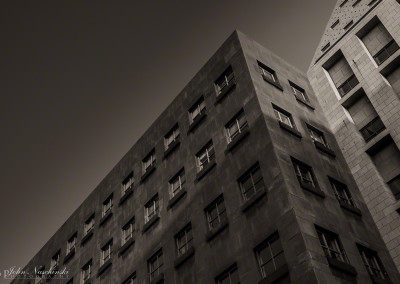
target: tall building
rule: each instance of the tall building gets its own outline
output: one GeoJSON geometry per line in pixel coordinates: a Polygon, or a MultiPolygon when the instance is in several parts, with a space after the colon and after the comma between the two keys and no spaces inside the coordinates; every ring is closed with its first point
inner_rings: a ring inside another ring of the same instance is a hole
{"type": "Polygon", "coordinates": [[[400,112],[400,4],[397,0],[367,1],[347,1],[338,1],[308,72],[308,77],[335,136],[370,212],[399,270],[400,268],[400,112]]]}
{"type": "MultiPolygon", "coordinates": [[[[400,283],[400,275],[374,220],[376,214],[365,201],[364,190],[349,160],[349,152],[343,149],[340,130],[332,125],[337,117],[331,115],[327,109],[336,105],[325,101],[335,94],[336,87],[328,90],[332,81],[327,63],[316,63],[310,71],[312,82],[321,84],[315,96],[307,76],[242,33],[234,32],[82,204],[25,267],[23,271],[36,273],[29,279],[15,279],[13,283],[103,283],[250,283],[400,283]],[[67,271],[64,279],[47,279],[41,275],[57,271],[67,271]]],[[[372,148],[377,154],[387,147],[393,148],[392,140],[386,138],[372,148]]],[[[384,4],[399,5],[394,1],[387,0],[384,4]]],[[[385,170],[393,164],[382,162],[385,170]]],[[[386,185],[379,190],[388,190],[386,185]]]]}

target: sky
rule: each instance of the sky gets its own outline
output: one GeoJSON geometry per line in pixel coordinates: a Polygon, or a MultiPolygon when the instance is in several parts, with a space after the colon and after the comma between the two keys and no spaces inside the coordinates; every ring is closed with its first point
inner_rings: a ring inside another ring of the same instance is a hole
{"type": "Polygon", "coordinates": [[[235,29],[242,31],[301,70],[306,72],[337,0],[255,0],[251,1],[225,0],[206,1],[202,0],[180,1],[151,0],[145,1],[0,1],[0,175],[0,273],[13,266],[24,267],[130,148],[235,29]]]}

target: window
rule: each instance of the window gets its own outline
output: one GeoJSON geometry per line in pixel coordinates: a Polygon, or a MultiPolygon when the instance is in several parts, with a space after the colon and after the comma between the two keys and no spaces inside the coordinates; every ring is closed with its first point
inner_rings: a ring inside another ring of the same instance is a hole
{"type": "Polygon", "coordinates": [[[133,273],[133,274],[126,279],[123,283],[124,284],[137,284],[136,277],[136,272],[133,273]]]}
{"type": "Polygon", "coordinates": [[[216,283],[219,284],[240,284],[240,281],[238,273],[237,265],[236,264],[232,266],[227,270],[217,277],[216,278],[216,283]]]}
{"type": "Polygon", "coordinates": [[[179,137],[180,133],[178,124],[176,124],[167,134],[164,138],[164,140],[165,150],[169,149],[170,145],[176,141],[179,137]]]}
{"type": "Polygon", "coordinates": [[[282,123],[292,128],[296,128],[292,117],[291,114],[276,106],[273,106],[276,119],[282,123]]]}
{"type": "Polygon", "coordinates": [[[313,186],[311,187],[315,187],[314,176],[311,167],[301,162],[294,160],[292,160],[293,164],[296,174],[297,178],[300,183],[304,183],[313,186]]]}
{"type": "Polygon", "coordinates": [[[315,142],[321,143],[324,146],[328,148],[329,148],[324,136],[323,132],[322,132],[315,128],[309,125],[307,125],[307,127],[309,131],[311,139],[315,142]]]}
{"type": "Polygon", "coordinates": [[[217,96],[224,92],[224,91],[235,83],[234,75],[232,67],[230,66],[215,82],[216,89],[217,91],[217,96]]]}
{"type": "Polygon", "coordinates": [[[108,243],[101,248],[100,261],[100,266],[107,262],[111,257],[111,253],[112,241],[111,239],[108,243]]]}
{"type": "Polygon", "coordinates": [[[353,8],[358,5],[361,1],[362,0],[356,0],[352,5],[353,8]]]}
{"type": "Polygon", "coordinates": [[[338,87],[337,88],[340,95],[342,97],[344,96],[349,92],[356,86],[357,86],[359,82],[356,76],[353,74],[344,82],[338,87]]]}
{"type": "Polygon", "coordinates": [[[334,29],[339,23],[339,19],[338,19],[331,25],[331,29],[334,29]]]}
{"type": "Polygon", "coordinates": [[[246,118],[242,109],[238,114],[236,114],[234,118],[226,124],[225,129],[228,143],[232,142],[234,139],[246,129],[248,128],[248,126],[246,118]]]}
{"type": "Polygon", "coordinates": [[[143,173],[146,173],[156,162],[155,154],[155,150],[154,149],[143,159],[142,163],[142,167],[143,173]]]}
{"type": "Polygon", "coordinates": [[[94,227],[95,222],[94,215],[94,213],[84,224],[84,236],[91,232],[91,231],[94,227]]]}
{"type": "Polygon", "coordinates": [[[124,196],[126,192],[132,188],[134,184],[134,178],[133,171],[123,180],[122,185],[122,196],[124,196]]]}
{"type": "Polygon", "coordinates": [[[258,192],[259,190],[263,190],[265,186],[264,185],[263,178],[258,164],[257,163],[254,167],[243,176],[239,179],[239,183],[240,187],[244,200],[248,200],[258,192]]]}
{"type": "Polygon", "coordinates": [[[111,213],[112,207],[112,195],[110,196],[103,202],[102,209],[102,217],[106,216],[110,211],[111,213]]]}
{"type": "Polygon", "coordinates": [[[41,284],[43,283],[44,273],[43,275],[45,268],[44,266],[40,266],[36,271],[35,280],[35,284],[41,284]]]}
{"type": "Polygon", "coordinates": [[[272,69],[268,67],[260,62],[258,62],[258,64],[260,71],[262,75],[265,80],[271,83],[280,85],[278,78],[275,71],[272,69]]]}
{"type": "Polygon", "coordinates": [[[148,264],[149,276],[150,281],[151,281],[161,274],[163,271],[163,253],[161,249],[159,251],[148,260],[148,264]]]}
{"type": "Polygon", "coordinates": [[[209,227],[209,230],[213,230],[213,229],[217,228],[227,221],[226,211],[223,196],[221,195],[220,197],[206,208],[206,214],[209,227]]]}
{"type": "Polygon", "coordinates": [[[192,242],[193,240],[192,229],[191,224],[189,224],[175,236],[177,251],[177,255],[178,257],[186,253],[193,246],[192,242]]]}
{"type": "Polygon", "coordinates": [[[340,7],[342,7],[349,1],[347,0],[343,0],[343,1],[340,5],[340,7]]]}
{"type": "Polygon", "coordinates": [[[196,154],[196,160],[198,171],[198,172],[202,170],[207,164],[209,164],[215,160],[215,154],[213,144],[211,140],[209,143],[196,154]]]}
{"type": "Polygon", "coordinates": [[[347,257],[344,250],[338,235],[336,234],[321,228],[317,227],[316,228],[318,237],[323,250],[326,257],[336,259],[343,262],[348,263],[347,257]]]}
{"type": "Polygon", "coordinates": [[[389,279],[388,275],[381,261],[376,252],[370,249],[364,247],[360,245],[357,245],[359,251],[362,258],[364,264],[370,276],[375,277],[382,279],[389,279]]]}
{"type": "Polygon", "coordinates": [[[170,197],[172,198],[179,192],[184,188],[185,181],[186,181],[185,177],[185,173],[184,169],[181,169],[169,182],[170,193],[170,197]]]}
{"type": "Polygon", "coordinates": [[[92,261],[90,260],[89,262],[82,267],[81,272],[81,284],[89,282],[91,275],[91,271],[92,261]]]}
{"type": "Polygon", "coordinates": [[[206,108],[204,97],[201,97],[189,110],[189,117],[190,123],[192,123],[205,112],[206,108]]]}
{"type": "Polygon", "coordinates": [[[366,142],[370,141],[370,140],[376,136],[386,128],[379,116],[377,116],[360,130],[360,132],[366,142]]]}
{"type": "Polygon", "coordinates": [[[305,92],[305,90],[297,85],[289,81],[292,91],[296,98],[297,98],[303,101],[308,102],[309,102],[309,99],[305,92]]]}
{"type": "Polygon", "coordinates": [[[157,193],[145,206],[145,223],[146,223],[153,217],[159,214],[159,198],[157,193]]]}
{"type": "Polygon", "coordinates": [[[331,178],[329,178],[331,186],[339,202],[343,202],[351,206],[356,207],[355,203],[352,197],[348,188],[345,184],[339,182],[331,178]]]}
{"type": "Polygon", "coordinates": [[[122,245],[123,245],[129,241],[129,240],[133,238],[133,234],[134,228],[135,220],[133,217],[130,221],[125,224],[122,228],[122,245]]]}
{"type": "Polygon", "coordinates": [[[60,251],[59,251],[52,257],[50,265],[50,271],[52,271],[58,268],[60,257],[60,251]]]}
{"type": "Polygon", "coordinates": [[[67,247],[66,254],[68,254],[73,251],[75,251],[76,247],[77,236],[76,233],[67,241],[67,247]]]}
{"type": "Polygon", "coordinates": [[[280,236],[276,233],[270,237],[255,249],[255,251],[262,277],[265,278],[286,264],[286,261],[284,255],[282,246],[279,237],[280,236]]]}
{"type": "Polygon", "coordinates": [[[398,200],[400,199],[400,175],[397,176],[388,182],[388,184],[393,194],[397,201],[398,200]]]}
{"type": "Polygon", "coordinates": [[[328,43],[324,45],[321,49],[322,52],[325,52],[330,46],[330,42],[328,42],[328,43]]]}
{"type": "Polygon", "coordinates": [[[347,23],[343,29],[346,30],[349,28],[353,25],[353,20],[351,20],[351,21],[347,23]]]}

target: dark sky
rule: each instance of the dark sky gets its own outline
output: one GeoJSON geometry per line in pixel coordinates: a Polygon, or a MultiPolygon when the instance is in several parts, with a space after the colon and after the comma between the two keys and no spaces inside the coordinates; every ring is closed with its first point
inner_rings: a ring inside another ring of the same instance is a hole
{"type": "Polygon", "coordinates": [[[247,34],[300,69],[306,71],[333,8],[336,0],[322,0],[190,1],[6,1],[0,0],[0,147],[1,151],[0,168],[0,272],[12,266],[24,266],[55,232],[103,178],[232,32],[237,29],[247,34]]]}

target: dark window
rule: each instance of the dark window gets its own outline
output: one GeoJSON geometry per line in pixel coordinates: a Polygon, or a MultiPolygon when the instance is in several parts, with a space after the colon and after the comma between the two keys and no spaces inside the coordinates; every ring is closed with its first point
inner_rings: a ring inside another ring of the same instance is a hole
{"type": "Polygon", "coordinates": [[[354,7],[358,5],[361,1],[362,0],[356,0],[352,5],[352,7],[354,7]]]}
{"type": "Polygon", "coordinates": [[[227,88],[236,82],[235,81],[233,70],[231,66],[215,81],[215,84],[217,92],[217,96],[224,92],[225,88],[227,88]]]}
{"type": "Polygon", "coordinates": [[[137,284],[136,276],[136,272],[135,272],[124,281],[123,284],[137,284]]]}
{"type": "Polygon", "coordinates": [[[331,186],[338,200],[354,207],[356,207],[356,205],[347,186],[344,184],[331,178],[329,178],[331,186]]]}
{"type": "Polygon", "coordinates": [[[382,263],[376,252],[370,249],[364,247],[360,245],[357,245],[365,266],[368,272],[371,276],[373,276],[377,277],[381,279],[389,279],[388,275],[384,268],[382,263]]]}
{"type": "Polygon", "coordinates": [[[144,208],[145,212],[145,223],[146,223],[154,216],[159,214],[159,206],[160,204],[158,194],[156,194],[151,200],[146,203],[144,208]]]}
{"type": "Polygon", "coordinates": [[[167,150],[170,146],[173,143],[179,138],[180,132],[178,124],[176,124],[166,135],[164,138],[164,142],[165,150],[167,150]]]}
{"type": "Polygon", "coordinates": [[[262,277],[265,278],[281,267],[286,264],[286,261],[284,255],[282,246],[278,234],[274,234],[255,249],[256,255],[261,272],[262,277]]]}
{"type": "Polygon", "coordinates": [[[328,148],[330,148],[329,147],[325,139],[324,134],[322,131],[320,131],[314,127],[307,125],[308,131],[309,129],[310,136],[312,140],[320,143],[324,146],[328,148]]]}
{"type": "Polygon", "coordinates": [[[246,200],[250,199],[253,196],[260,190],[264,189],[265,186],[259,165],[257,164],[247,173],[239,179],[239,183],[243,198],[246,200]]]}
{"type": "Polygon", "coordinates": [[[134,171],[130,172],[128,176],[122,181],[122,187],[121,185],[122,192],[122,196],[124,196],[127,191],[133,187],[134,183],[134,177],[133,172],[134,171]]]}
{"type": "Polygon", "coordinates": [[[307,95],[306,94],[305,90],[297,85],[289,81],[293,94],[299,99],[303,101],[309,102],[309,99],[307,95]]]}
{"type": "Polygon", "coordinates": [[[336,259],[340,261],[348,263],[347,257],[344,250],[341,242],[338,235],[334,233],[324,229],[317,227],[316,228],[319,240],[324,252],[325,256],[328,257],[336,259]]]}
{"type": "Polygon", "coordinates": [[[112,248],[112,241],[111,239],[108,243],[101,248],[100,262],[100,266],[104,264],[106,262],[111,258],[112,248]]]}
{"type": "Polygon", "coordinates": [[[397,176],[388,182],[388,184],[393,194],[398,201],[400,198],[400,175],[399,175],[397,176]]]}
{"type": "Polygon", "coordinates": [[[182,168],[169,182],[170,194],[170,198],[172,198],[179,192],[183,189],[186,181],[184,168],[183,170],[182,168]]]}
{"type": "Polygon", "coordinates": [[[178,233],[175,237],[178,257],[182,255],[188,251],[193,245],[193,240],[192,229],[191,224],[188,224],[185,228],[178,233]]]}
{"type": "Polygon", "coordinates": [[[353,74],[343,83],[337,88],[340,95],[342,97],[344,96],[349,92],[356,86],[357,86],[359,82],[356,76],[353,74]]]}
{"type": "Polygon", "coordinates": [[[215,154],[213,144],[211,140],[210,142],[206,144],[206,146],[201,149],[196,155],[196,162],[198,170],[198,172],[202,170],[206,165],[214,161],[215,159],[215,154]]]}
{"type": "Polygon", "coordinates": [[[340,5],[340,7],[342,7],[349,1],[347,0],[343,0],[343,1],[340,5]]]}
{"type": "Polygon", "coordinates": [[[345,25],[344,30],[346,30],[352,26],[353,24],[353,20],[350,21],[350,22],[345,25]]]}
{"type": "Polygon", "coordinates": [[[207,219],[209,228],[211,230],[218,227],[227,221],[226,211],[223,196],[220,196],[219,198],[207,207],[206,212],[207,219]]]}
{"type": "Polygon", "coordinates": [[[60,257],[60,251],[58,251],[52,258],[51,260],[50,269],[52,271],[57,269],[59,265],[60,257]]]}
{"type": "Polygon", "coordinates": [[[95,222],[95,218],[94,214],[86,220],[84,224],[84,236],[91,232],[94,227],[95,222]]]}
{"type": "Polygon", "coordinates": [[[324,45],[321,49],[322,52],[325,52],[330,46],[330,42],[328,42],[328,43],[324,45]]]}
{"type": "Polygon", "coordinates": [[[125,224],[122,228],[122,242],[121,240],[122,245],[123,245],[131,239],[133,238],[134,227],[135,223],[135,218],[132,218],[130,221],[125,224]]]}
{"type": "Polygon", "coordinates": [[[109,212],[111,212],[113,204],[112,199],[112,195],[110,196],[103,202],[102,209],[102,217],[106,216],[109,212]]]}
{"type": "Polygon", "coordinates": [[[339,23],[340,22],[338,18],[331,26],[331,29],[335,28],[339,23]]]}
{"type": "Polygon", "coordinates": [[[67,247],[66,254],[69,254],[70,252],[75,251],[76,247],[77,238],[77,234],[75,233],[67,242],[67,247]]]}
{"type": "Polygon", "coordinates": [[[142,167],[143,173],[146,173],[148,169],[152,167],[156,163],[155,150],[153,149],[142,161],[142,167]]]}
{"type": "Polygon", "coordinates": [[[200,116],[205,112],[206,108],[205,102],[203,97],[201,97],[189,110],[189,117],[190,123],[192,123],[200,116]]]}
{"type": "Polygon", "coordinates": [[[248,127],[247,121],[243,110],[241,110],[232,120],[227,123],[225,127],[228,144],[232,141],[241,133],[248,127]]]}
{"type": "Polygon", "coordinates": [[[280,84],[277,76],[275,71],[272,69],[265,65],[260,62],[258,62],[258,65],[261,73],[264,79],[272,83],[278,84],[278,85],[280,84]]]}
{"type": "Polygon", "coordinates": [[[91,260],[83,266],[81,270],[81,283],[88,283],[90,281],[92,265],[92,260],[91,260]]]}
{"type": "Polygon", "coordinates": [[[236,264],[232,266],[227,270],[216,278],[216,283],[219,284],[240,284],[240,281],[237,266],[236,264]]]}
{"type": "Polygon", "coordinates": [[[163,253],[161,249],[159,251],[148,260],[148,264],[149,276],[150,281],[151,281],[161,274],[162,272],[163,274],[163,253]]]}
{"type": "Polygon", "coordinates": [[[386,128],[379,116],[378,116],[375,118],[361,129],[360,130],[361,135],[362,135],[366,142],[367,142],[376,136],[386,128]]]}
{"type": "Polygon", "coordinates": [[[297,178],[300,183],[303,183],[308,184],[314,187],[315,187],[314,175],[311,167],[303,163],[296,160],[292,160],[293,164],[296,174],[297,178]]]}
{"type": "Polygon", "coordinates": [[[399,46],[393,38],[388,44],[387,44],[379,51],[373,56],[377,64],[380,65],[385,61],[399,49],[399,46]]]}
{"type": "Polygon", "coordinates": [[[292,128],[296,129],[296,127],[293,120],[292,115],[288,112],[274,105],[273,104],[274,113],[277,120],[286,125],[292,128]]]}

